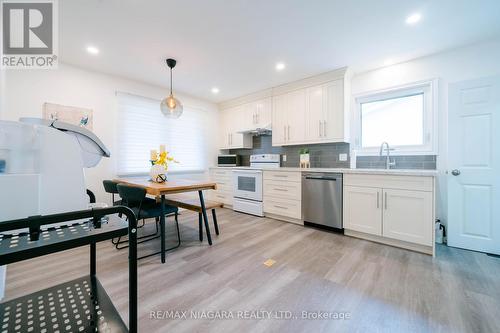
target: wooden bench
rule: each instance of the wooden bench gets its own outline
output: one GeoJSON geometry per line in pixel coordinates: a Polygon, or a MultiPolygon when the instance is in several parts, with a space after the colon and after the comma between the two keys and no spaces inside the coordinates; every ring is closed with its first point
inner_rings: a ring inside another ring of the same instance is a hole
{"type": "MultiPolygon", "coordinates": [[[[202,222],[203,218],[202,214],[202,210],[199,199],[192,196],[186,195],[167,195],[165,198],[165,203],[169,205],[174,206],[192,211],[198,212],[199,228],[199,240],[203,242],[203,224],[202,222]]],[[[208,200],[204,200],[206,210],[211,210],[212,214],[215,231],[216,235],[219,235],[219,231],[216,214],[216,208],[222,208],[223,204],[219,202],[208,200]]],[[[212,245],[211,237],[208,222],[205,225],[208,240],[210,245],[212,245]]]]}

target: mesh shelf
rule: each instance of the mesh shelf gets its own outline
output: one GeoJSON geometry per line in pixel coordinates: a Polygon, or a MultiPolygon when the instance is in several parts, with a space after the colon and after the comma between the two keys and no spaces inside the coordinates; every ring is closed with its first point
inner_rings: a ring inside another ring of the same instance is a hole
{"type": "Polygon", "coordinates": [[[0,304],[0,333],[23,333],[27,332],[42,333],[87,332],[128,332],[127,328],[102,286],[96,277],[87,276],[40,291],[0,304]]]}
{"type": "Polygon", "coordinates": [[[9,234],[0,234],[0,265],[3,265],[67,249],[90,244],[90,242],[97,242],[120,236],[128,235],[128,223],[122,219],[115,216],[110,216],[108,221],[102,224],[100,228],[95,228],[90,220],[61,226],[45,228],[42,227],[39,235],[39,239],[31,242],[29,232],[9,234]]]}

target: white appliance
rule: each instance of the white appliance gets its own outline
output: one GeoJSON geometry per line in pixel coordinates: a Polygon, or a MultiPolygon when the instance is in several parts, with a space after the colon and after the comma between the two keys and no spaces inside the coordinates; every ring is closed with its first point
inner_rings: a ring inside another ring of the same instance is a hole
{"type": "MultiPolygon", "coordinates": [[[[41,215],[86,209],[88,205],[84,175],[84,169],[97,165],[103,156],[109,157],[110,153],[103,144],[93,133],[86,129],[59,121],[30,118],[22,118],[20,122],[6,121],[0,121],[0,160],[3,167],[0,173],[0,221],[29,217],[35,215],[41,215]]],[[[3,296],[5,279],[5,266],[0,266],[0,300],[3,296]]]]}
{"type": "Polygon", "coordinates": [[[259,216],[264,216],[263,211],[263,183],[262,168],[278,168],[280,165],[280,155],[276,154],[265,154],[261,155],[250,155],[250,168],[238,168],[233,170],[233,210],[259,216]]]}
{"type": "Polygon", "coordinates": [[[255,168],[279,168],[280,166],[280,155],[278,154],[259,154],[257,155],[251,155],[250,158],[250,167],[255,168]]]}

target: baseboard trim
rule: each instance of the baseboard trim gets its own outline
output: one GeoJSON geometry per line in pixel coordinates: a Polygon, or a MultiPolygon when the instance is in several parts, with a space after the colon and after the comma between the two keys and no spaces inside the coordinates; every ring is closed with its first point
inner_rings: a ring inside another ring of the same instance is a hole
{"type": "Polygon", "coordinates": [[[345,229],[344,234],[348,236],[359,238],[391,246],[396,247],[403,248],[409,250],[426,254],[433,256],[435,256],[434,246],[426,246],[407,242],[378,236],[352,230],[345,229]]]}
{"type": "Polygon", "coordinates": [[[301,219],[297,219],[284,216],[277,215],[269,213],[264,212],[264,216],[270,218],[277,220],[288,222],[300,225],[304,225],[303,221],[301,219]]]}

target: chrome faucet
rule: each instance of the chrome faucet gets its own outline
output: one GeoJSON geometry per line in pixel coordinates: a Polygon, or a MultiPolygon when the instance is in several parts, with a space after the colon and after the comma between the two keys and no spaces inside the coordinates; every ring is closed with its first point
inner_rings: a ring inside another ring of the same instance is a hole
{"type": "Polygon", "coordinates": [[[392,149],[390,148],[388,143],[384,141],[381,145],[380,147],[379,156],[381,156],[383,155],[384,147],[385,144],[386,148],[385,147],[386,154],[386,169],[389,169],[396,164],[395,161],[391,161],[390,156],[390,151],[395,149],[392,149]]]}

